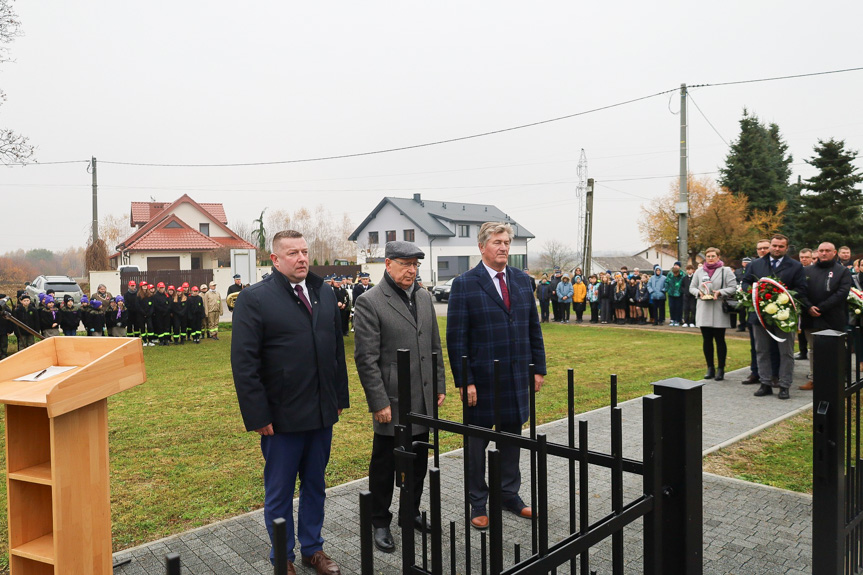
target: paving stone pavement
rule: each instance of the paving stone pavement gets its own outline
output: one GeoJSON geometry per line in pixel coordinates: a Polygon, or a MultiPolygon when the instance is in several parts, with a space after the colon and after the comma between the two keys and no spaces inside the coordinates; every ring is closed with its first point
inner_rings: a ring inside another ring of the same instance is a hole
{"type": "MultiPolygon", "coordinates": [[[[811,496],[804,495],[705,473],[703,485],[704,519],[704,573],[709,575],[806,574],[811,572],[811,496]]],[[[269,542],[260,510],[114,554],[116,560],[131,558],[131,562],[114,570],[117,575],[163,575],[165,554],[179,553],[184,574],[273,574],[268,558],[269,542]]],[[[767,423],[811,405],[812,393],[795,389],[806,378],[806,362],[797,362],[791,400],[781,401],[774,396],[759,398],[751,396],[757,386],[740,385],[749,369],[728,373],[724,382],[707,382],[703,389],[703,447],[706,451],[767,423]]],[[[367,478],[328,489],[324,530],[325,550],[342,567],[342,573],[360,573],[359,493],[367,488],[367,478]]],[[[465,553],[462,493],[462,451],[458,450],[441,456],[442,510],[445,525],[454,520],[457,525],[458,572],[463,574],[465,553]]],[[[568,464],[560,459],[549,458],[549,542],[554,542],[569,534],[568,464]]],[[[622,403],[624,456],[641,460],[641,398],[622,403]]],[[[596,521],[611,511],[608,469],[590,466],[590,521],[596,521]]],[[[531,541],[530,522],[510,514],[504,513],[505,565],[512,564],[514,544],[521,544],[522,557],[527,556],[531,541]]],[[[610,408],[604,408],[578,416],[588,421],[590,450],[610,451],[610,408]]],[[[642,532],[640,520],[624,529],[626,573],[642,573],[642,532]]],[[[398,549],[395,554],[374,553],[375,573],[400,573],[401,533],[393,529],[398,549]]],[[[590,550],[591,568],[599,573],[611,573],[610,539],[590,550]]],[[[550,442],[567,443],[567,420],[561,420],[538,427],[538,432],[546,434],[550,442]]],[[[640,497],[641,477],[624,474],[624,502],[640,497]]],[[[470,530],[473,573],[479,573],[480,533],[470,530]]],[[[530,496],[529,458],[522,457],[523,497],[530,496]]],[[[444,559],[450,555],[449,528],[444,527],[444,559]]],[[[314,570],[298,564],[296,572],[312,574],[314,570]]],[[[421,550],[421,537],[417,533],[417,550],[421,550]]],[[[557,572],[570,573],[566,565],[557,572]]]]}

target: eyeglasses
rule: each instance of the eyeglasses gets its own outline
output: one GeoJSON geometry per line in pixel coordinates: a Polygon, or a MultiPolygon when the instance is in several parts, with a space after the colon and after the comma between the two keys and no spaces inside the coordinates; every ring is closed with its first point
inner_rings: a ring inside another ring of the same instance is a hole
{"type": "Polygon", "coordinates": [[[401,261],[397,259],[394,259],[390,261],[392,261],[397,263],[403,267],[407,267],[405,268],[411,267],[417,269],[418,269],[422,266],[421,262],[408,263],[404,262],[401,261]]]}

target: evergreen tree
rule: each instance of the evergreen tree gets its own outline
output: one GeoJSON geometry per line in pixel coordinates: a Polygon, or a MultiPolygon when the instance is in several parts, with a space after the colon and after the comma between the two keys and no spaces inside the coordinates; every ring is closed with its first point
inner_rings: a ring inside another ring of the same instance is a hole
{"type": "Polygon", "coordinates": [[[854,251],[863,248],[863,228],[860,221],[863,216],[863,193],[855,186],[863,181],[863,177],[853,163],[858,155],[858,151],[846,150],[844,140],[831,139],[825,142],[821,140],[814,148],[816,155],[806,162],[819,170],[817,175],[805,181],[803,194],[801,199],[803,208],[799,220],[803,243],[815,249],[820,242],[829,241],[837,247],[848,244],[854,251]]]}
{"type": "Polygon", "coordinates": [[[740,123],[741,131],[738,139],[732,142],[724,167],[720,168],[719,184],[733,192],[743,194],[748,198],[750,210],[775,210],[781,201],[790,202],[793,189],[789,184],[792,156],[787,153],[788,147],[782,139],[777,124],[764,125],[755,115],[750,115],[745,108],[740,123]]]}

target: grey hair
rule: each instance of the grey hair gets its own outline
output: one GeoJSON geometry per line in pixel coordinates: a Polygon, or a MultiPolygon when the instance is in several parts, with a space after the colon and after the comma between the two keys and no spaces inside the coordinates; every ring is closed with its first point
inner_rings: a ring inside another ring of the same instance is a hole
{"type": "Polygon", "coordinates": [[[515,234],[514,233],[511,225],[507,223],[497,222],[485,222],[480,228],[477,238],[479,245],[484,246],[492,235],[495,235],[501,233],[507,233],[511,242],[515,234]]]}

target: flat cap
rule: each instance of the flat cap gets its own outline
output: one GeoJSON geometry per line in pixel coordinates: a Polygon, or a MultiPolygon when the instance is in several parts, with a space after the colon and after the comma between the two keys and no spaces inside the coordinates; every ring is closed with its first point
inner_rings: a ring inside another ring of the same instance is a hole
{"type": "Polygon", "coordinates": [[[391,242],[387,242],[385,248],[385,258],[390,259],[400,258],[409,259],[415,258],[424,259],[424,253],[415,243],[404,241],[393,241],[391,242]]]}
{"type": "Polygon", "coordinates": [[[241,275],[239,274],[235,274],[232,279],[241,279],[241,275]]]}

